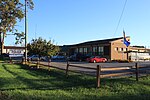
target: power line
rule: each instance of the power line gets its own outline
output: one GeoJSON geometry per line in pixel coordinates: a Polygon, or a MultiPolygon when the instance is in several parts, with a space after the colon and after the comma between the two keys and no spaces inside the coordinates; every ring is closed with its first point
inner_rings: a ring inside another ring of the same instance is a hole
{"type": "Polygon", "coordinates": [[[36,40],[37,30],[37,23],[35,26],[35,38],[36,40]]]}
{"type": "Polygon", "coordinates": [[[121,16],[120,17],[115,31],[114,34],[116,33],[120,24],[124,11],[126,6],[127,0],[125,0],[124,6],[122,10],[121,16]]]}

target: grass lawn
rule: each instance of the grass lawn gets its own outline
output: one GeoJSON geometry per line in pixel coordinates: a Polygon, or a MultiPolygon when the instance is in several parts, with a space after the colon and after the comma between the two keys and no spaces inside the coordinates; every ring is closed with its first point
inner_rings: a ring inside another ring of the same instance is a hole
{"type": "Polygon", "coordinates": [[[150,76],[144,77],[139,79],[139,82],[135,81],[135,78],[130,78],[108,79],[102,79],[101,82],[101,88],[97,89],[95,88],[96,86],[96,78],[90,76],[78,74],[70,73],[68,78],[65,77],[65,72],[59,70],[53,69],[50,71],[44,69],[40,70],[31,69],[26,66],[11,64],[4,63],[0,63],[0,100],[53,100],[84,100],[135,100],[150,100],[150,76]]]}

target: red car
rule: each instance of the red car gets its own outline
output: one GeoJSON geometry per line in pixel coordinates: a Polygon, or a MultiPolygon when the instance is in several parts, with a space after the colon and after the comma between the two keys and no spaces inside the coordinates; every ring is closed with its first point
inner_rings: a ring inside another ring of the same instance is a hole
{"type": "Polygon", "coordinates": [[[89,62],[95,63],[100,62],[107,62],[107,59],[102,57],[96,56],[91,56],[93,57],[87,58],[88,63],[89,62]]]}

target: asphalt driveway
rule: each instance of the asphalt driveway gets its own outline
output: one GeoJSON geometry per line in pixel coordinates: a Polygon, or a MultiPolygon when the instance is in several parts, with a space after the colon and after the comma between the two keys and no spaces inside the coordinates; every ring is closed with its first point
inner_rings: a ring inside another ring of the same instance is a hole
{"type": "MultiPolygon", "coordinates": [[[[69,70],[72,71],[83,73],[89,74],[92,75],[96,75],[96,71],[97,65],[101,66],[103,68],[108,68],[117,67],[115,68],[120,67],[122,67],[128,70],[129,71],[134,71],[129,69],[135,68],[135,62],[131,63],[96,63],[80,62],[69,62],[69,64],[75,66],[80,66],[84,68],[80,68],[74,67],[69,66],[69,70]],[[83,67],[91,68],[92,69],[87,69],[83,67]]],[[[60,61],[59,63],[59,61],[55,62],[53,61],[49,64],[52,66],[56,68],[62,69],[65,70],[67,65],[67,62],[60,61]]],[[[138,66],[143,67],[147,66],[148,67],[144,70],[150,70],[150,62],[137,62],[138,64],[138,66]]],[[[116,71],[114,70],[112,71],[108,71],[104,74],[111,73],[116,73],[116,71]]],[[[48,62],[40,62],[41,64],[48,65],[48,62]]]]}

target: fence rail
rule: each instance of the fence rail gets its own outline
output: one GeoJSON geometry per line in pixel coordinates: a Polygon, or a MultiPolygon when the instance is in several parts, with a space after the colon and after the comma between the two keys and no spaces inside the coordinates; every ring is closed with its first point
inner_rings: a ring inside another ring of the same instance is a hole
{"type": "Polygon", "coordinates": [[[70,67],[74,67],[78,68],[89,69],[96,70],[96,68],[86,67],[74,65],[69,64],[70,67]]]}
{"type": "Polygon", "coordinates": [[[30,61],[28,62],[29,66],[33,63],[36,64],[36,68],[40,68],[40,66],[45,66],[49,68],[49,70],[52,68],[56,68],[61,70],[65,70],[66,76],[67,77],[69,77],[69,73],[70,71],[73,72],[85,74],[89,74],[93,76],[93,74],[96,78],[96,85],[98,89],[100,86],[101,77],[102,78],[114,77],[127,76],[133,76],[134,74],[136,81],[139,81],[139,78],[140,74],[149,74],[150,70],[150,66],[139,66],[138,63],[133,64],[135,65],[125,66],[127,65],[123,66],[119,66],[109,67],[101,66],[99,65],[95,66],[95,68],[83,66],[80,65],[80,66],[76,64],[72,64],[68,62],[66,63],[66,67],[64,67],[64,68],[52,65],[50,59],[47,63],[47,64],[40,63],[40,61],[36,61],[32,62],[30,61]],[[82,69],[91,70],[88,72],[82,70],[82,69]],[[77,69],[72,69],[75,68],[77,69]]]}

